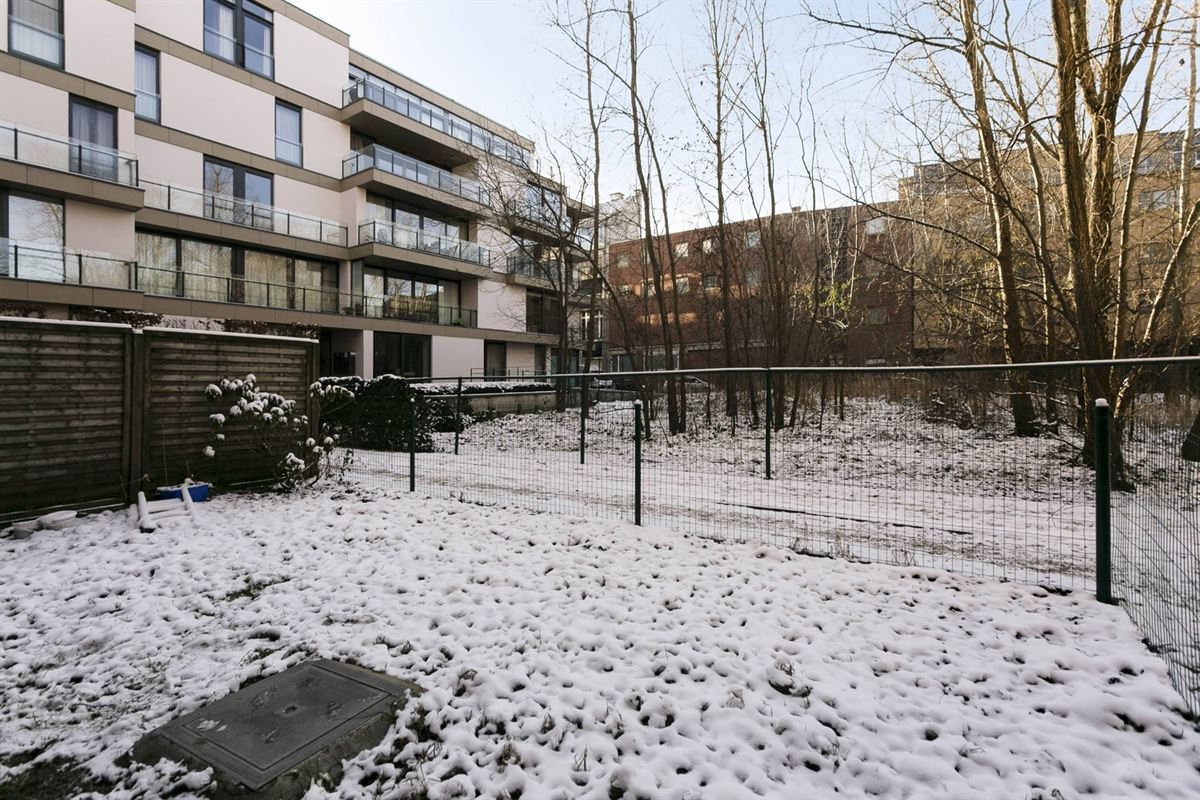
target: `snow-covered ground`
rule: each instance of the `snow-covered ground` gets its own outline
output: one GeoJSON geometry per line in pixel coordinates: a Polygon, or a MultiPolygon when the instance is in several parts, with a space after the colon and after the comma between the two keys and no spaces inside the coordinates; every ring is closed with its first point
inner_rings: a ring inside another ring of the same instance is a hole
{"type": "MultiPolygon", "coordinates": [[[[1077,462],[1077,438],[1012,438],[1001,416],[976,431],[927,421],[916,404],[851,397],[844,420],[829,412],[821,423],[776,432],[772,441],[773,480],[765,480],[765,433],[742,422],[734,430],[716,410],[706,419],[702,398],[693,398],[692,432],[668,437],[657,420],[651,438],[643,443],[644,520],[723,540],[768,542],[801,552],[852,557],[868,561],[922,566],[1064,588],[1091,588],[1095,569],[1093,475],[1077,462]]],[[[416,455],[417,489],[479,502],[509,503],[530,509],[633,520],[633,418],[630,403],[597,404],[586,426],[586,463],[579,464],[579,410],[506,416],[466,425],[455,457],[452,433],[436,434],[437,452],[416,455]]],[[[349,477],[370,487],[407,488],[408,454],[356,450],[349,477]]]]}
{"type": "Polygon", "coordinates": [[[1181,718],[1182,702],[1122,611],[1079,592],[1063,595],[921,568],[856,564],[746,543],[720,543],[663,529],[393,494],[331,489],[299,497],[230,495],[203,505],[197,527],[140,535],[123,515],[105,513],[74,530],[0,542],[0,783],[61,757],[113,782],[97,788],[115,798],[203,792],[209,777],[169,766],[119,767],[118,758],[142,733],[254,678],[312,657],[344,659],[416,681],[428,691],[404,710],[380,746],[352,758],[339,785],[312,788],[309,797],[720,798],[747,797],[1193,797],[1200,782],[1200,734],[1181,718]]]}

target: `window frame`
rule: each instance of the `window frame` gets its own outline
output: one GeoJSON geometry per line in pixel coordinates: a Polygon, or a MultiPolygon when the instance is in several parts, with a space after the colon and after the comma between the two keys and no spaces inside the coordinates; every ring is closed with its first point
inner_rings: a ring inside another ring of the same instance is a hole
{"type": "MultiPolygon", "coordinates": [[[[275,77],[275,59],[274,48],[276,41],[274,34],[274,12],[258,3],[253,3],[270,15],[268,19],[253,11],[246,11],[245,0],[204,0],[204,12],[211,2],[233,10],[234,59],[229,59],[219,53],[208,50],[205,42],[202,42],[202,50],[205,54],[234,65],[247,71],[273,81],[275,77]],[[260,72],[247,66],[246,51],[246,16],[251,16],[268,27],[271,33],[271,50],[268,54],[270,67],[269,73],[260,72]]],[[[202,12],[202,40],[208,28],[205,22],[205,14],[202,12]]]]}
{"type": "Polygon", "coordinates": [[[761,246],[762,234],[761,230],[749,230],[745,232],[744,240],[746,249],[752,249],[761,246]],[[753,237],[753,242],[750,241],[753,237]]]}
{"type": "MultiPolygon", "coordinates": [[[[119,130],[119,110],[115,107],[70,93],[68,97],[68,140],[86,141],[77,136],[74,111],[77,106],[108,114],[112,121],[112,145],[108,147],[112,150],[111,159],[112,177],[87,171],[84,165],[82,145],[75,151],[73,144],[69,156],[69,171],[73,174],[94,179],[118,183],[119,171],[120,149],[119,130]]],[[[107,146],[88,142],[92,146],[98,148],[107,146]]]]}
{"type": "Polygon", "coordinates": [[[282,100],[276,98],[275,109],[275,140],[276,144],[275,155],[276,160],[299,167],[303,167],[304,156],[303,135],[303,117],[302,108],[282,100]],[[298,140],[294,142],[284,139],[283,142],[289,145],[293,145],[299,150],[299,159],[295,161],[282,157],[280,153],[279,113],[281,109],[290,112],[294,112],[296,116],[298,136],[298,140]]]}
{"type": "MultiPolygon", "coordinates": [[[[57,34],[59,38],[59,62],[51,61],[13,49],[13,42],[14,4],[9,0],[7,12],[6,51],[13,56],[52,68],[61,71],[65,71],[65,16],[66,0],[51,0],[58,6],[58,27],[57,34]]],[[[44,0],[35,0],[45,6],[44,0]]],[[[29,25],[30,24],[21,20],[21,24],[29,25]]]]}
{"type": "Polygon", "coordinates": [[[147,120],[161,125],[162,100],[161,83],[161,52],[138,43],[135,47],[135,103],[134,113],[136,119],[147,120]],[[137,110],[137,102],[138,88],[136,84],[137,73],[136,62],[138,52],[154,58],[155,72],[155,115],[151,117],[139,114],[137,110]]]}

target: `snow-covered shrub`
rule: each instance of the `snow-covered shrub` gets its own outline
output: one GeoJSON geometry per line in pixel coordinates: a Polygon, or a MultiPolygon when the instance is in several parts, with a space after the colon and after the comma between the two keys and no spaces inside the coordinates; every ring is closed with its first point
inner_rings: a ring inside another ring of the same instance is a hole
{"type": "MultiPolygon", "coordinates": [[[[292,399],[258,388],[256,376],[251,374],[239,379],[222,378],[218,383],[209,383],[203,391],[210,402],[225,410],[210,414],[214,442],[203,449],[203,456],[213,460],[227,445],[231,434],[236,442],[248,439],[251,450],[262,455],[271,466],[276,484],[281,490],[293,490],[305,482],[313,483],[334,469],[334,452],[339,438],[325,423],[314,436],[309,417],[292,399]]],[[[353,393],[342,386],[325,386],[315,381],[308,389],[319,413],[329,403],[353,400],[353,393]]]]}
{"type": "Polygon", "coordinates": [[[430,401],[414,390],[412,382],[398,376],[384,375],[370,380],[354,377],[322,378],[320,384],[328,390],[340,389],[352,392],[354,400],[323,416],[323,421],[341,436],[345,445],[353,448],[405,451],[409,448],[410,415],[415,418],[414,444],[417,452],[431,452],[433,448],[433,430],[453,430],[454,402],[444,400],[430,401]]]}

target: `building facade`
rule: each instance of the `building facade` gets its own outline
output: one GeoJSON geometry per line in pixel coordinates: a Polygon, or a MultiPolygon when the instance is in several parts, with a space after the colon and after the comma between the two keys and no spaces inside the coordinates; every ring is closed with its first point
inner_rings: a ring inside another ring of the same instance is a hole
{"type": "Polygon", "coordinates": [[[512,267],[513,239],[545,236],[545,206],[565,207],[559,186],[537,175],[532,141],[352,49],[346,34],[282,0],[0,0],[0,218],[0,314],[69,319],[119,319],[160,325],[306,335],[320,339],[323,374],[457,375],[480,371],[542,371],[557,338],[527,315],[538,279],[512,267]],[[499,191],[525,200],[530,222],[498,221],[499,191]]]}

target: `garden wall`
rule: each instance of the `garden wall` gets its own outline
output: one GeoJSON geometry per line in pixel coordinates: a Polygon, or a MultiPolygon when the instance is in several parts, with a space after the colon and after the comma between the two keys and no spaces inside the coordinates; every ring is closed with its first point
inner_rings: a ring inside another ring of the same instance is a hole
{"type": "Polygon", "coordinates": [[[177,482],[191,474],[212,478],[223,488],[271,479],[271,466],[248,438],[230,439],[214,459],[205,459],[202,449],[213,441],[209,415],[221,410],[204,396],[205,386],[222,378],[256,374],[260,387],[296,400],[316,425],[307,388],[317,377],[317,342],[304,339],[164,329],[137,331],[125,325],[0,317],[0,523],[30,517],[55,508],[98,509],[130,503],[139,489],[177,482]]]}

